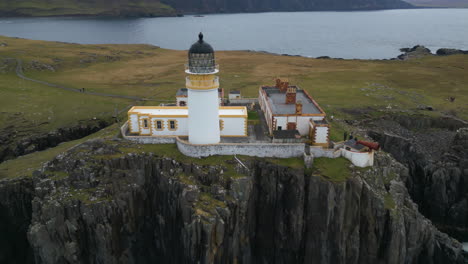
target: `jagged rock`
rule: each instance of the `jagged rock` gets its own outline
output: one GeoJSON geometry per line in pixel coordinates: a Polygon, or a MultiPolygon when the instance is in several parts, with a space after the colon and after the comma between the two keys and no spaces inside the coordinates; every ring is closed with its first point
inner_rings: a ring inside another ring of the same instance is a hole
{"type": "Polygon", "coordinates": [[[89,120],[72,127],[61,128],[42,135],[33,135],[23,138],[16,138],[10,127],[5,128],[3,131],[0,131],[0,162],[19,156],[28,154],[36,151],[40,151],[52,147],[54,147],[63,142],[81,138],[98,131],[103,128],[109,125],[109,121],[105,120],[89,120]]]}
{"type": "Polygon", "coordinates": [[[30,62],[30,66],[28,66],[34,70],[38,70],[41,71],[46,70],[50,71],[55,72],[55,68],[51,65],[43,63],[34,60],[30,62]]]}
{"type": "Polygon", "coordinates": [[[331,182],[319,176],[306,175],[302,169],[293,169],[260,160],[247,161],[251,173],[233,178],[215,177],[224,169],[220,166],[187,164],[168,158],[159,157],[155,154],[129,154],[111,158],[120,151],[104,140],[91,140],[59,156],[34,175],[33,182],[34,192],[28,199],[16,200],[20,204],[32,201],[32,218],[28,233],[28,237],[37,263],[428,263],[463,263],[461,245],[440,232],[417,211],[417,206],[411,201],[402,180],[408,177],[408,170],[386,154],[377,154],[375,168],[360,170],[360,174],[342,182],[331,182]],[[224,202],[213,197],[221,191],[227,194],[224,202]],[[93,155],[107,153],[110,158],[93,158],[93,155]],[[54,172],[66,173],[65,177],[55,177],[54,172]],[[187,181],[185,175],[193,176],[187,181]]]}
{"type": "Polygon", "coordinates": [[[384,150],[390,153],[399,161],[407,165],[410,171],[410,175],[405,182],[413,200],[418,204],[422,213],[445,231],[457,236],[462,237],[468,235],[468,206],[466,202],[468,193],[468,123],[452,118],[427,118],[404,116],[400,116],[389,120],[381,120],[373,123],[374,130],[368,134],[378,141],[384,150]]]}
{"type": "Polygon", "coordinates": [[[424,46],[420,45],[417,45],[411,48],[401,48],[400,51],[405,52],[397,57],[397,58],[401,60],[405,60],[414,58],[418,58],[420,57],[433,55],[430,50],[424,46]]]}
{"type": "Polygon", "coordinates": [[[31,205],[32,198],[34,194],[32,179],[20,179],[4,180],[0,179],[0,263],[34,263],[34,259],[32,249],[27,239],[26,235],[31,219],[32,210],[31,205]]]}
{"type": "Polygon", "coordinates": [[[442,49],[438,49],[436,52],[437,55],[444,56],[460,54],[468,54],[468,50],[453,49],[445,48],[440,48],[442,49]]]}

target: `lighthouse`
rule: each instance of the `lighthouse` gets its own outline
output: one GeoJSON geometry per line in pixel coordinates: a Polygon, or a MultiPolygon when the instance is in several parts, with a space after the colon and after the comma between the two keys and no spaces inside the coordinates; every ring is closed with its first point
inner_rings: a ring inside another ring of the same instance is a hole
{"type": "Polygon", "coordinates": [[[214,51],[211,45],[203,40],[203,34],[200,32],[198,41],[192,45],[188,53],[188,63],[186,66],[186,87],[188,91],[188,130],[189,142],[193,144],[215,144],[220,142],[220,129],[219,106],[218,92],[219,84],[219,79],[216,75],[219,71],[215,61],[214,51]]]}

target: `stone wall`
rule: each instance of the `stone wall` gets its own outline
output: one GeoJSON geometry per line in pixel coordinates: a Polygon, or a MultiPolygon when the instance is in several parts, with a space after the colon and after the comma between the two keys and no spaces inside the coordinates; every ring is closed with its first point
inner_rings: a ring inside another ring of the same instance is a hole
{"type": "Polygon", "coordinates": [[[336,158],[341,156],[341,151],[338,149],[325,149],[321,147],[318,147],[310,146],[310,153],[316,158],[324,157],[329,158],[336,158]]]}
{"type": "Polygon", "coordinates": [[[194,145],[177,137],[177,145],[180,152],[187,156],[194,157],[205,157],[215,155],[242,155],[260,157],[272,157],[281,158],[302,157],[304,152],[305,144],[303,143],[276,144],[268,143],[225,143],[205,145],[194,145]]]}

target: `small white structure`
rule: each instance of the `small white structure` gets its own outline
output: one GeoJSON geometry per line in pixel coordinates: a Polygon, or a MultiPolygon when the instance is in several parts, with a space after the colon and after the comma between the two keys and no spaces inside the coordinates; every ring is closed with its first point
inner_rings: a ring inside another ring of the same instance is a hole
{"type": "Polygon", "coordinates": [[[329,139],[329,135],[330,127],[326,119],[320,120],[314,120],[312,117],[309,121],[309,137],[313,145],[319,146],[323,146],[328,147],[330,141],[329,139]]]}
{"type": "Polygon", "coordinates": [[[229,100],[241,99],[241,92],[236,90],[232,90],[234,91],[230,91],[229,94],[229,100]]]}

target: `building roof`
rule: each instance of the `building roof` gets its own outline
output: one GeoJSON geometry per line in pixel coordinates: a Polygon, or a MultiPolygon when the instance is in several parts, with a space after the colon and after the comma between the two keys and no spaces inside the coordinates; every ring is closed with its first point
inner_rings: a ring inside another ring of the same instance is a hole
{"type": "Polygon", "coordinates": [[[188,92],[188,89],[186,88],[181,88],[177,91],[176,96],[187,96],[188,92]]]}
{"type": "Polygon", "coordinates": [[[211,45],[204,41],[203,39],[203,35],[200,31],[199,36],[199,40],[193,44],[189,50],[189,53],[192,54],[201,54],[214,53],[214,50],[211,45]]]}
{"type": "MultiPolygon", "coordinates": [[[[188,116],[188,107],[174,107],[158,106],[154,106],[150,107],[150,106],[145,107],[139,106],[133,106],[129,111],[130,114],[134,113],[143,114],[147,114],[153,116],[159,116],[163,117],[172,116],[178,116],[183,117],[188,116]]],[[[243,116],[247,117],[247,112],[246,107],[227,107],[223,106],[219,108],[219,115],[227,117],[231,116],[234,117],[243,116]]]]}
{"type": "Polygon", "coordinates": [[[346,146],[356,150],[361,151],[365,149],[367,147],[363,145],[357,143],[356,139],[351,139],[347,141],[343,144],[346,146]]]}
{"type": "Polygon", "coordinates": [[[311,119],[312,122],[316,125],[328,125],[328,123],[326,119],[319,120],[315,120],[311,119]]]}
{"type": "MultiPolygon", "coordinates": [[[[268,100],[271,106],[272,113],[277,115],[288,114],[296,114],[296,108],[295,104],[286,104],[286,93],[282,92],[276,87],[266,86],[261,87],[265,92],[268,100]]],[[[302,105],[302,114],[323,114],[322,110],[316,104],[305,91],[296,87],[296,102],[301,101],[302,105]]]]}
{"type": "Polygon", "coordinates": [[[277,139],[290,139],[300,137],[300,134],[298,130],[274,130],[273,133],[273,137],[277,139]]]}

